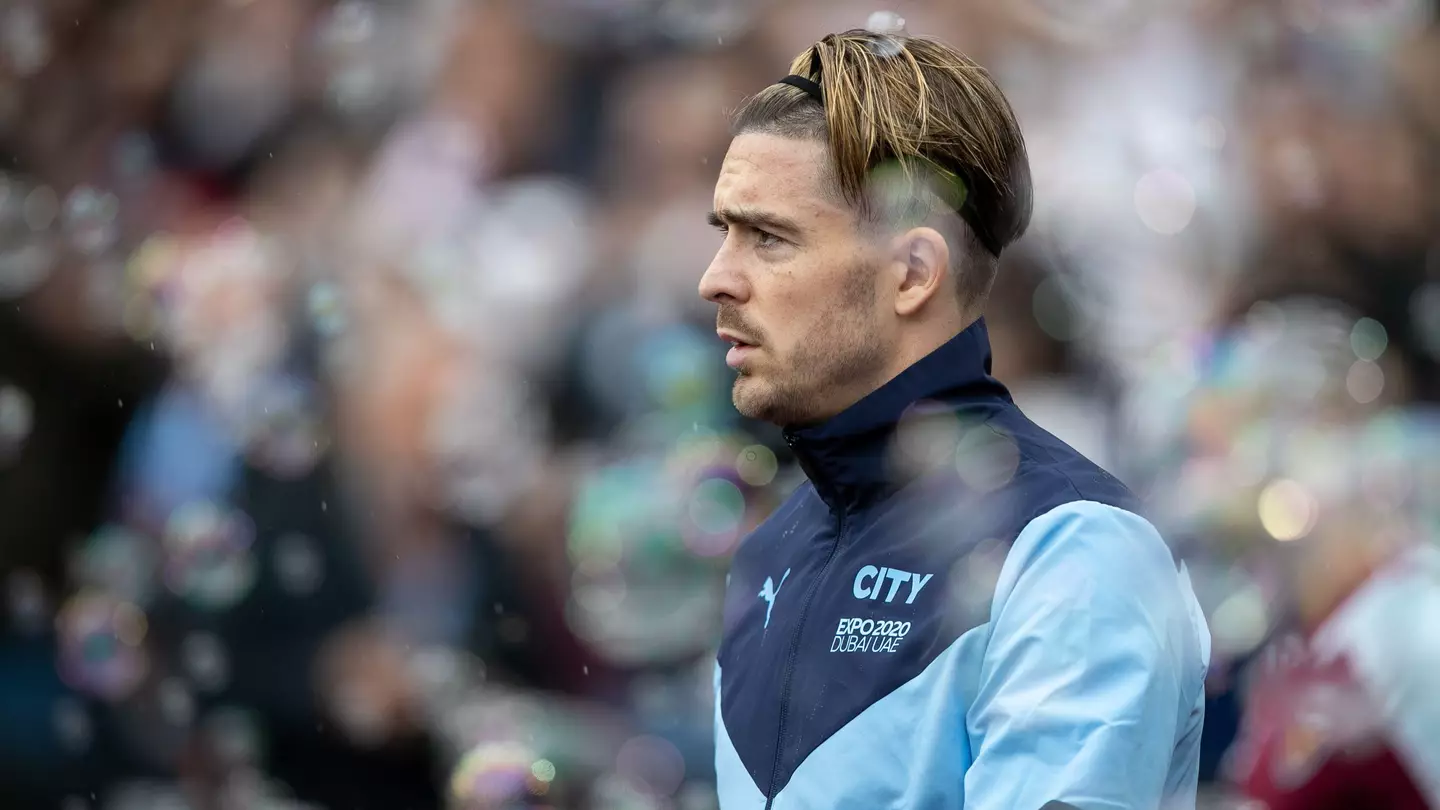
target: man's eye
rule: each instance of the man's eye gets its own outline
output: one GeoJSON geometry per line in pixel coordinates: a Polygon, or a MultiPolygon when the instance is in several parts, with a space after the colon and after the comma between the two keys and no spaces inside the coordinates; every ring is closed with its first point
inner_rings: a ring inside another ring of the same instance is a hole
{"type": "Polygon", "coordinates": [[[757,245],[760,247],[772,247],[780,244],[782,240],[773,234],[761,230],[757,230],[757,245]]]}

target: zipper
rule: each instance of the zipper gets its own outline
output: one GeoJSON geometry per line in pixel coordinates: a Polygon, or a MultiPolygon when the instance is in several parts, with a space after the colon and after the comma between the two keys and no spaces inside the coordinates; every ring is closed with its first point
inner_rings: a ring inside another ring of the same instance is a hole
{"type": "Polygon", "coordinates": [[[777,741],[765,810],[772,810],[783,752],[786,725],[790,704],[790,695],[795,665],[810,603],[822,584],[844,536],[845,522],[844,511],[836,519],[836,538],[817,576],[803,599],[787,657],[782,681],[781,698],[778,714],[779,718],[777,741]]]}

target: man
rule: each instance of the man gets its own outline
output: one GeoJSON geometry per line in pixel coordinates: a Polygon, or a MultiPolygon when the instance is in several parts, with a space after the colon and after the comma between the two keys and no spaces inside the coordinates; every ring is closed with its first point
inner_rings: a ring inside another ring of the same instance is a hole
{"type": "Polygon", "coordinates": [[[990,348],[981,312],[1002,250],[1022,234],[1030,218],[1030,178],[1022,137],[1008,103],[982,67],[937,41],[855,31],[828,36],[795,59],[790,75],[745,102],[734,116],[734,138],[717,181],[712,219],[725,237],[699,288],[718,307],[717,328],[737,376],[732,397],[741,414],[778,423],[809,479],[738,549],[730,575],[716,678],[717,777],[723,810],[924,808],[1034,810],[1055,801],[1086,810],[1194,806],[1209,636],[1186,575],[1120,482],[1026,419],[990,372],[990,348]]]}

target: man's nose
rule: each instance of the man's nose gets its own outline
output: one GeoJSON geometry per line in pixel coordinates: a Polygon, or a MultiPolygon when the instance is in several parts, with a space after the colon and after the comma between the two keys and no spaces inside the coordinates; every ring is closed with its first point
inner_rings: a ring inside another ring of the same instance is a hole
{"type": "Polygon", "coordinates": [[[700,279],[698,291],[700,296],[707,301],[718,304],[727,303],[742,303],[748,300],[749,290],[743,273],[736,264],[735,258],[723,246],[700,279]]]}

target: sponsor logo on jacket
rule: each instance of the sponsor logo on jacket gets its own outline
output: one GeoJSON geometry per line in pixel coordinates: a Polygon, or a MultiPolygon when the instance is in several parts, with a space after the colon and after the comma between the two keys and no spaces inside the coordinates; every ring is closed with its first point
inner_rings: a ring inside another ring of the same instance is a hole
{"type": "MultiPolygon", "coordinates": [[[[897,619],[878,619],[866,617],[840,618],[829,651],[839,653],[890,653],[896,651],[911,629],[911,622],[897,619]]],[[[894,568],[866,565],[858,570],[852,584],[852,594],[857,599],[875,602],[913,604],[934,574],[920,574],[894,568]]]]}

